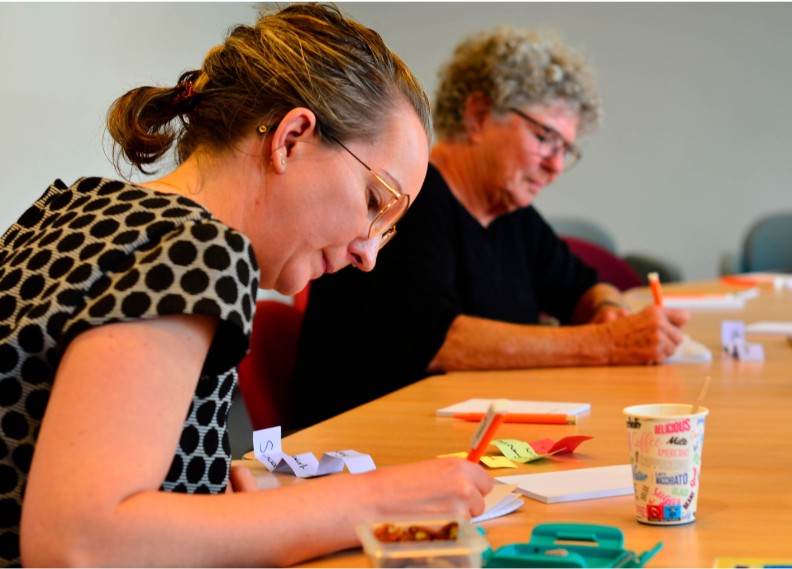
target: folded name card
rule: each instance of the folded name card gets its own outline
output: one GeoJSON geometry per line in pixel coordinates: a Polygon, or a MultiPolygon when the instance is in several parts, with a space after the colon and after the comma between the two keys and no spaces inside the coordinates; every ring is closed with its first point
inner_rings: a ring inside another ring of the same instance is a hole
{"type": "Polygon", "coordinates": [[[376,469],[373,459],[368,455],[352,450],[346,450],[325,452],[320,461],[311,453],[304,453],[296,455],[289,455],[283,452],[281,446],[281,426],[253,431],[254,456],[271,472],[291,473],[301,478],[315,477],[342,471],[346,467],[353,474],[365,472],[376,469]]]}
{"type": "Polygon", "coordinates": [[[722,344],[724,352],[741,361],[764,361],[765,358],[762,344],[747,342],[745,337],[746,331],[746,327],[742,321],[722,321],[722,344]]]}

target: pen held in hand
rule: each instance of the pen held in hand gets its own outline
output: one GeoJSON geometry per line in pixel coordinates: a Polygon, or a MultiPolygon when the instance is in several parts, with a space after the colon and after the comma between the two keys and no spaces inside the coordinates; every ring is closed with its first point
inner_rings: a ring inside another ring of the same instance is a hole
{"type": "Polygon", "coordinates": [[[661,307],[663,306],[663,296],[661,284],[659,278],[658,272],[649,272],[647,277],[651,290],[654,300],[655,305],[661,307]]]}
{"type": "MultiPolygon", "coordinates": [[[[576,424],[576,417],[572,415],[548,413],[506,413],[503,422],[508,423],[548,424],[576,424]]],[[[452,415],[452,418],[468,421],[481,421],[486,415],[483,413],[459,413],[452,415]]]]}
{"type": "Polygon", "coordinates": [[[504,420],[506,416],[508,408],[508,401],[503,399],[492,401],[487,412],[482,419],[473,437],[470,450],[466,459],[477,464],[492,440],[497,429],[504,420]]]}

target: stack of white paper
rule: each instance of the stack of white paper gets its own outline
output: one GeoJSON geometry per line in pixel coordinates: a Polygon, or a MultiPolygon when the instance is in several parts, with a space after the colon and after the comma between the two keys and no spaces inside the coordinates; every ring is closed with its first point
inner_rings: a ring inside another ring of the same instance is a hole
{"type": "Polygon", "coordinates": [[[517,485],[517,491],[531,498],[546,503],[554,503],[625,495],[634,493],[633,485],[632,470],[630,465],[610,466],[521,475],[503,476],[495,478],[500,482],[517,485]]]}

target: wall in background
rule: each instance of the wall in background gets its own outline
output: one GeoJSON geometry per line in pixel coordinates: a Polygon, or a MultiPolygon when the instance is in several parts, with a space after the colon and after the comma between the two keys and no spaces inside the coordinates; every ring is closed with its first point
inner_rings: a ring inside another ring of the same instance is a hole
{"type": "MultiPolygon", "coordinates": [[[[749,222],[768,212],[792,209],[789,185],[792,180],[792,113],[789,109],[792,5],[785,3],[495,3],[353,2],[339,4],[344,11],[377,30],[423,81],[431,97],[437,69],[464,34],[494,25],[551,26],[587,56],[597,71],[605,105],[605,120],[599,132],[580,141],[585,157],[577,167],[544,191],[535,204],[547,215],[583,215],[600,221],[612,230],[621,253],[640,251],[676,261],[688,280],[716,277],[721,254],[736,251],[749,222]]],[[[0,3],[0,227],[5,228],[57,177],[69,183],[81,175],[115,175],[102,147],[104,113],[114,98],[139,83],[172,85],[182,71],[199,66],[203,55],[233,23],[254,21],[257,6],[249,3],[179,3],[0,3]]]]}

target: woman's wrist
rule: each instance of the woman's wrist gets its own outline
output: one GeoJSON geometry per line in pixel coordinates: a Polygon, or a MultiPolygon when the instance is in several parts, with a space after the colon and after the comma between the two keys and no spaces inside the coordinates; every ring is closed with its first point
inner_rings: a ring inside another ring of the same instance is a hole
{"type": "Polygon", "coordinates": [[[599,301],[594,305],[593,310],[594,313],[598,312],[602,308],[611,306],[612,307],[620,309],[628,310],[628,308],[625,304],[615,300],[611,299],[604,299],[599,301]]]}

